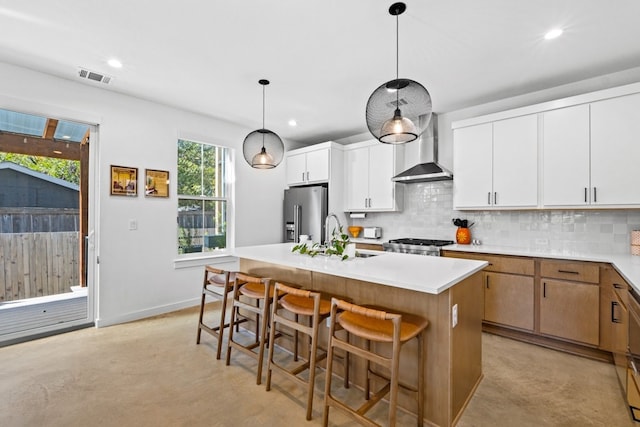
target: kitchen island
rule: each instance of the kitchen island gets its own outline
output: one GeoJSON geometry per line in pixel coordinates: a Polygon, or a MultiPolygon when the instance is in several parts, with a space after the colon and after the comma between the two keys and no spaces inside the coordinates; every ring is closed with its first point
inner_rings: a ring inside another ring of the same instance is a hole
{"type": "MultiPolygon", "coordinates": [[[[426,336],[425,421],[431,425],[450,426],[456,423],[482,377],[482,356],[481,339],[483,308],[483,292],[480,272],[488,263],[477,261],[371,251],[368,258],[353,258],[343,261],[335,257],[316,256],[312,257],[291,252],[292,243],[237,248],[234,253],[240,260],[240,271],[299,285],[305,288],[345,297],[358,304],[371,304],[424,316],[429,320],[426,336]]],[[[403,347],[400,381],[415,385],[417,344],[414,340],[403,347]]],[[[364,366],[352,358],[350,378],[358,387],[363,384],[364,366]]],[[[400,389],[399,406],[415,413],[414,397],[400,389]]],[[[327,339],[326,327],[320,339],[327,339]]]]}

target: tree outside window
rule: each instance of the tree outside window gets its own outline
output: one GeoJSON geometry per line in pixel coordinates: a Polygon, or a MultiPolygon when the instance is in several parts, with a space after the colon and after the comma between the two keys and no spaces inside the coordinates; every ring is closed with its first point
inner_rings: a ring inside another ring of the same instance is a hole
{"type": "Polygon", "coordinates": [[[226,168],[228,161],[228,148],[179,139],[178,144],[178,175],[177,179],[178,197],[178,226],[177,245],[179,254],[206,252],[211,252],[227,248],[227,225],[228,191],[226,179],[226,168]]]}

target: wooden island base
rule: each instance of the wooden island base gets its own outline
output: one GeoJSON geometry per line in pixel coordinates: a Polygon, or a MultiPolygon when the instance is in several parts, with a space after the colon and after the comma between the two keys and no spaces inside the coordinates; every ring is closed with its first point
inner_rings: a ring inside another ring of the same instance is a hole
{"type": "MultiPolygon", "coordinates": [[[[296,268],[241,258],[239,270],[251,274],[298,285],[305,288],[346,297],[358,304],[371,304],[424,316],[430,323],[427,329],[425,344],[427,357],[425,371],[425,421],[428,425],[441,426],[455,425],[482,378],[482,336],[483,292],[480,272],[473,274],[439,294],[421,292],[296,268]],[[457,304],[458,324],[452,328],[452,307],[457,304]]],[[[401,364],[401,381],[411,385],[416,384],[417,342],[414,340],[403,346],[401,364]]],[[[362,387],[364,375],[364,364],[352,357],[350,368],[352,384],[362,387]]],[[[415,397],[400,389],[399,406],[415,414],[415,397]]],[[[327,343],[327,328],[321,328],[321,342],[327,343]]]]}

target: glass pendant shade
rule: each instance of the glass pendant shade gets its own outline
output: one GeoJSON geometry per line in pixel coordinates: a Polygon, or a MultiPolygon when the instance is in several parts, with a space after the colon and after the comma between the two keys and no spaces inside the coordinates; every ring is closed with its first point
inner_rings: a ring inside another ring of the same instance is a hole
{"type": "Polygon", "coordinates": [[[387,82],[379,86],[370,96],[366,108],[366,122],[369,130],[381,143],[396,144],[406,143],[417,139],[428,127],[432,114],[432,99],[426,88],[416,81],[398,77],[398,53],[399,49],[398,24],[398,16],[406,10],[406,5],[402,3],[394,3],[389,9],[389,13],[396,18],[396,79],[387,82]]]}
{"type": "Polygon", "coordinates": [[[269,169],[274,168],[282,161],[284,153],[284,144],[278,135],[267,129],[259,129],[248,134],[243,143],[243,155],[248,164],[255,168],[262,169],[269,169]]]}
{"type": "Polygon", "coordinates": [[[269,84],[269,80],[261,79],[258,83],[263,86],[263,128],[253,131],[246,136],[243,145],[243,154],[246,161],[251,167],[259,169],[269,169],[274,168],[282,161],[284,154],[284,144],[280,137],[275,133],[269,130],[264,127],[265,105],[265,86],[269,84]]]}

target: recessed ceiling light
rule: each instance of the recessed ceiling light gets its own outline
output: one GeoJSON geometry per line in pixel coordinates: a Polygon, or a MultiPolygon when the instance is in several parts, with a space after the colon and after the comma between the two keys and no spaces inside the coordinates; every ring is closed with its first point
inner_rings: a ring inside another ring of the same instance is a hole
{"type": "Polygon", "coordinates": [[[563,32],[563,30],[558,28],[554,29],[553,29],[547,32],[544,37],[547,41],[548,40],[554,39],[560,36],[563,32]]]}
{"type": "Polygon", "coordinates": [[[117,59],[113,58],[109,60],[108,61],[108,65],[109,65],[114,68],[122,68],[123,65],[122,62],[117,59]]]}
{"type": "Polygon", "coordinates": [[[291,118],[288,122],[288,125],[292,127],[298,126],[297,125],[297,124],[296,120],[292,119],[291,118]]]}

